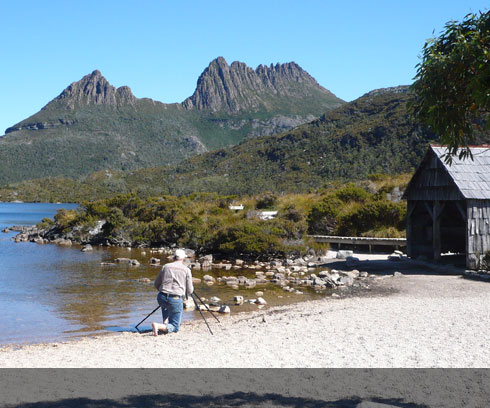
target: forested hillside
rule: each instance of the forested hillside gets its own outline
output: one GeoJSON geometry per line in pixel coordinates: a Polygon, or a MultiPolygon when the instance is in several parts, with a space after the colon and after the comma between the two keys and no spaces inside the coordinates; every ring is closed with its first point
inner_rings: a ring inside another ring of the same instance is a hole
{"type": "Polygon", "coordinates": [[[112,171],[101,171],[79,180],[64,178],[54,178],[25,182],[0,190],[3,200],[48,201],[75,201],[108,197],[116,193],[135,192],[143,197],[161,194],[185,194],[201,191],[211,191],[223,194],[254,194],[265,191],[286,192],[305,192],[331,183],[365,179],[371,174],[382,173],[391,174],[412,172],[419,163],[429,143],[435,140],[434,135],[412,120],[407,110],[410,95],[406,86],[375,91],[325,114],[319,119],[279,135],[253,138],[233,147],[198,155],[172,167],[158,167],[128,172],[112,171]]]}
{"type": "Polygon", "coordinates": [[[80,177],[104,169],[131,170],[156,166],[173,165],[190,156],[221,147],[233,145],[247,138],[278,133],[317,118],[326,111],[340,105],[344,102],[321,86],[305,71],[295,63],[260,66],[255,70],[237,61],[230,65],[222,58],[217,58],[209,64],[199,79],[194,94],[181,103],[166,104],[146,98],[136,98],[128,86],[116,88],[97,70],[70,85],[58,96],[37,113],[7,129],[5,136],[0,137],[0,185],[41,177],[80,177]]]}

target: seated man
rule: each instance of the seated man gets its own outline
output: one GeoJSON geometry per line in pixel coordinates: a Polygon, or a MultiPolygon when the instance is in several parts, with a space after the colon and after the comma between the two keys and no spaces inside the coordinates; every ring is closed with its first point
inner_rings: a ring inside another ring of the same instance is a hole
{"type": "Polygon", "coordinates": [[[193,293],[193,287],[191,271],[184,263],[186,256],[185,250],[177,249],[174,256],[174,262],[164,265],[161,270],[154,283],[155,288],[159,291],[157,300],[162,310],[163,323],[168,318],[168,324],[152,323],[153,335],[157,337],[159,330],[165,334],[179,331],[182,315],[184,298],[193,293]]]}

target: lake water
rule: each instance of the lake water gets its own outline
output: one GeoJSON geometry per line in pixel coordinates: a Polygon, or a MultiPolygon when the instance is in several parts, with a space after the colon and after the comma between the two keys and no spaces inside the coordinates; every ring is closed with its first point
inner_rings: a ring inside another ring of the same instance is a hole
{"type": "MultiPolygon", "coordinates": [[[[71,338],[117,331],[134,330],[134,326],[156,307],[156,292],[152,284],[142,283],[137,280],[145,277],[154,280],[160,268],[150,266],[150,259],[153,255],[149,250],[95,247],[93,252],[81,252],[79,246],[63,247],[54,244],[40,245],[33,243],[15,243],[11,239],[17,232],[0,233],[0,309],[2,316],[0,320],[0,344],[20,344],[66,340],[71,338]],[[137,267],[121,264],[103,267],[100,262],[109,262],[118,257],[127,257],[140,260],[141,265],[137,267]]],[[[321,296],[311,291],[301,295],[287,293],[272,285],[236,290],[224,285],[207,286],[203,282],[195,288],[200,297],[218,296],[225,303],[232,307],[232,313],[258,309],[255,305],[233,306],[233,296],[242,295],[246,298],[254,298],[256,290],[263,290],[269,306],[316,298],[321,296]]],[[[77,204],[0,203],[0,231],[11,225],[33,225],[47,217],[52,218],[59,208],[76,208],[77,204]]],[[[220,270],[208,272],[216,276],[238,274],[252,277],[256,271],[228,271],[220,270]]],[[[161,313],[158,311],[139,328],[149,331],[151,321],[161,321],[161,313]]],[[[183,320],[202,319],[197,311],[184,312],[183,320]]],[[[193,276],[202,277],[203,271],[193,271],[193,276]]]]}

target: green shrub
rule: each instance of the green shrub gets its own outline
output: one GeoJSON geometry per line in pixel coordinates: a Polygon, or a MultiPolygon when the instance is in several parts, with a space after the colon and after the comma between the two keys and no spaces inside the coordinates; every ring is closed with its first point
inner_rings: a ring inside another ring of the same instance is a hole
{"type": "Polygon", "coordinates": [[[363,233],[370,230],[376,230],[388,227],[393,227],[399,229],[404,229],[406,214],[406,208],[405,203],[396,203],[381,200],[377,201],[369,201],[363,204],[359,204],[351,208],[349,212],[340,216],[338,221],[337,234],[348,236],[359,236],[363,233]]]}
{"type": "Polygon", "coordinates": [[[129,221],[124,215],[121,209],[119,208],[112,207],[107,217],[106,222],[103,227],[103,231],[105,235],[106,235],[110,238],[115,237],[119,234],[117,231],[121,229],[127,225],[129,221]]]}
{"type": "Polygon", "coordinates": [[[285,254],[284,248],[279,238],[268,231],[269,227],[263,222],[255,223],[245,220],[242,222],[224,229],[217,234],[213,247],[220,252],[231,255],[244,254],[250,255],[256,257],[285,254]]]}
{"type": "Polygon", "coordinates": [[[85,213],[90,216],[98,217],[99,218],[103,218],[107,217],[110,211],[110,209],[106,204],[104,201],[97,201],[93,202],[87,202],[82,205],[85,209],[85,213]]]}
{"type": "Polygon", "coordinates": [[[337,219],[344,204],[337,197],[330,195],[325,197],[313,206],[307,218],[308,224],[308,230],[310,234],[329,235],[333,234],[335,232],[337,225],[337,219]]]}
{"type": "Polygon", "coordinates": [[[158,217],[146,224],[146,228],[144,234],[144,236],[152,243],[154,244],[167,243],[167,238],[168,225],[163,218],[158,217]]]}
{"type": "Polygon", "coordinates": [[[371,181],[381,181],[387,178],[386,174],[378,173],[372,173],[368,175],[368,179],[371,181]]]}
{"type": "Polygon", "coordinates": [[[49,229],[55,225],[55,222],[51,219],[46,217],[42,219],[41,223],[38,223],[37,226],[38,229],[49,229]]]}
{"type": "Polygon", "coordinates": [[[58,210],[54,217],[54,221],[58,227],[62,232],[66,232],[68,230],[78,222],[79,213],[75,210],[67,210],[63,208],[58,210]]]}
{"type": "Polygon", "coordinates": [[[368,192],[362,188],[357,186],[353,183],[348,183],[342,188],[334,193],[335,197],[342,201],[346,203],[354,201],[355,202],[363,202],[367,200],[370,196],[368,192]]]}
{"type": "Polygon", "coordinates": [[[266,193],[258,198],[256,204],[256,208],[259,209],[273,209],[277,203],[278,199],[276,195],[272,193],[268,192],[270,193],[266,193]]]}

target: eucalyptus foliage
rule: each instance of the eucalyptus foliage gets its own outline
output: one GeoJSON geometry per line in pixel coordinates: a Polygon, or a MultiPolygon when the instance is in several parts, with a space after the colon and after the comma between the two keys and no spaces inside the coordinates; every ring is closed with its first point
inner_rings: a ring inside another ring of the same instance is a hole
{"type": "Polygon", "coordinates": [[[422,60],[418,67],[414,83],[411,87],[417,97],[411,106],[415,117],[433,129],[440,137],[441,143],[449,148],[445,160],[451,163],[451,158],[456,155],[461,158],[472,157],[468,147],[474,140],[475,131],[488,131],[489,127],[488,115],[490,106],[490,11],[478,14],[469,14],[460,22],[452,21],[447,23],[444,30],[439,37],[428,40],[424,46],[422,60]]]}

